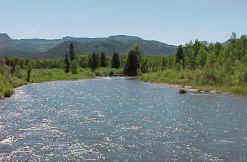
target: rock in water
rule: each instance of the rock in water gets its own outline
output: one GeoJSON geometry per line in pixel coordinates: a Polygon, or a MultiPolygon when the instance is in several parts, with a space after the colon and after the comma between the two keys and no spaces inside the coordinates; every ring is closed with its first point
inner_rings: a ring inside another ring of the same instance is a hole
{"type": "Polygon", "coordinates": [[[184,94],[188,92],[184,89],[179,89],[179,94],[184,94]]]}

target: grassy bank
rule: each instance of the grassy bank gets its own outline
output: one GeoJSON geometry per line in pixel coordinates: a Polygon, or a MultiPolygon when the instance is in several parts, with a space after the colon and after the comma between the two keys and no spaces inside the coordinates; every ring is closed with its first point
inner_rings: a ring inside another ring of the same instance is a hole
{"type": "MultiPolygon", "coordinates": [[[[31,78],[30,82],[33,83],[40,83],[49,81],[62,80],[71,80],[86,79],[93,78],[97,76],[121,75],[122,73],[122,69],[102,68],[100,68],[96,69],[93,73],[90,69],[84,68],[82,68],[78,69],[78,73],[76,74],[69,73],[65,73],[63,69],[55,68],[53,69],[33,69],[31,73],[31,78]]],[[[11,75],[8,68],[6,66],[5,69],[0,69],[2,70],[0,74],[0,98],[6,97],[10,97],[14,92],[14,88],[27,84],[26,80],[27,76],[26,70],[21,70],[17,71],[14,75],[11,75]]]]}
{"type": "Polygon", "coordinates": [[[14,92],[14,88],[15,88],[19,86],[24,85],[26,82],[23,80],[19,78],[15,77],[11,77],[7,75],[4,75],[0,74],[0,99],[4,97],[10,97],[14,92]]]}
{"type": "Polygon", "coordinates": [[[222,82],[218,83],[213,80],[208,79],[208,74],[203,71],[199,70],[194,71],[188,70],[181,71],[170,69],[171,70],[166,70],[158,72],[153,72],[142,74],[137,77],[141,80],[146,82],[161,83],[174,84],[184,86],[190,86],[193,88],[207,92],[211,90],[216,90],[222,92],[231,93],[231,94],[247,96],[247,84],[243,82],[244,83],[234,83],[234,81],[229,81],[230,79],[225,78],[221,78],[222,82]],[[228,79],[228,82],[224,81],[228,79]]]}
{"type": "Polygon", "coordinates": [[[32,71],[31,78],[31,82],[34,83],[40,83],[49,81],[62,80],[74,80],[83,79],[94,78],[95,76],[95,74],[89,70],[87,69],[80,69],[77,74],[67,73],[65,73],[63,69],[35,69],[32,71]]]}

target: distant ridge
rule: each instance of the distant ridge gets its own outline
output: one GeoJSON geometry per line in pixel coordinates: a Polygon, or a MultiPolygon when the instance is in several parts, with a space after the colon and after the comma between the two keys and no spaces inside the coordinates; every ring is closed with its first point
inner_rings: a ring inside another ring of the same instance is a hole
{"type": "Polygon", "coordinates": [[[118,35],[112,36],[105,38],[78,38],[67,36],[60,39],[11,39],[8,35],[4,33],[0,33],[0,56],[5,56],[28,57],[64,57],[66,51],[67,51],[69,43],[74,42],[75,50],[78,55],[88,54],[94,52],[103,52],[107,55],[112,55],[113,52],[126,53],[130,50],[129,49],[136,45],[140,46],[144,55],[165,55],[174,54],[177,48],[176,46],[170,45],[157,41],[149,40],[145,40],[139,37],[134,36],[122,35],[118,35]]]}

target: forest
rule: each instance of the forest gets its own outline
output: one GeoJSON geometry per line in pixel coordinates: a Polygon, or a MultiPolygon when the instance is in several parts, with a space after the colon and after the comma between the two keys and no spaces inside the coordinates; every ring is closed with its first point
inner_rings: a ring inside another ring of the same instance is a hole
{"type": "Polygon", "coordinates": [[[99,76],[137,76],[138,79],[150,82],[189,85],[201,89],[205,91],[214,89],[240,95],[247,95],[247,69],[246,65],[247,59],[247,36],[244,35],[239,38],[233,35],[226,43],[209,43],[197,40],[184,45],[179,46],[176,54],[167,56],[142,56],[142,51],[137,45],[126,54],[115,52],[110,57],[104,53],[93,53],[89,55],[77,55],[74,51],[73,42],[68,47],[69,51],[63,58],[43,59],[35,59],[8,57],[0,57],[0,97],[10,97],[14,92],[14,88],[29,83],[37,83],[56,80],[68,80],[92,78],[99,76]]]}

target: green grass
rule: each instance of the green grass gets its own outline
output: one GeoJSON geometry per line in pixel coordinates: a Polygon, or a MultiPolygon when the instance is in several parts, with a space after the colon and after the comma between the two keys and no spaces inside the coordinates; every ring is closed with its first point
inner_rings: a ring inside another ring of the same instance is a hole
{"type": "Polygon", "coordinates": [[[1,69],[0,78],[0,98],[6,97],[10,97],[14,92],[14,88],[15,88],[24,84],[25,84],[25,82],[23,78],[21,77],[23,77],[22,73],[18,72],[19,77],[16,77],[14,74],[13,76],[9,73],[9,69],[5,68],[7,69],[1,69]]]}
{"type": "Polygon", "coordinates": [[[94,78],[95,76],[94,72],[93,74],[89,69],[80,69],[78,70],[78,74],[66,73],[65,73],[63,69],[33,69],[31,73],[31,82],[35,83],[39,83],[43,82],[59,80],[74,80],[83,79],[94,78]]]}

